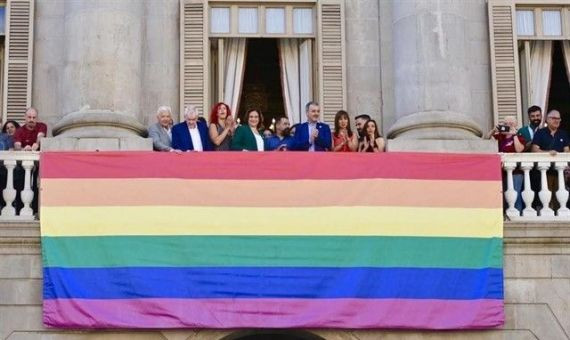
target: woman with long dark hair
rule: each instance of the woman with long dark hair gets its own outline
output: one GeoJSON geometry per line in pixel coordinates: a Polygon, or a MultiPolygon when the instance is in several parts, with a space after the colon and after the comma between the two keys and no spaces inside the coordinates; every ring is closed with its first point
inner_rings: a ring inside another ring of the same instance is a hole
{"type": "Polygon", "coordinates": [[[345,110],[341,110],[336,113],[334,122],[333,145],[333,151],[338,152],[351,152],[356,151],[358,146],[358,142],[356,136],[352,131],[350,127],[350,119],[348,114],[345,110]]]}
{"type": "Polygon", "coordinates": [[[376,122],[373,120],[368,120],[363,126],[363,136],[359,144],[358,149],[359,152],[383,152],[385,145],[384,139],[380,136],[376,122]]]}

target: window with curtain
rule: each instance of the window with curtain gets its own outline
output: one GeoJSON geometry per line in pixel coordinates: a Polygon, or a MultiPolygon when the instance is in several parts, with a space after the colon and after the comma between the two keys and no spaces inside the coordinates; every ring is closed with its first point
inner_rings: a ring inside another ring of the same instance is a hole
{"type": "MultiPolygon", "coordinates": [[[[516,8],[516,36],[518,41],[519,51],[518,57],[519,61],[519,73],[523,119],[527,119],[525,112],[527,108],[533,105],[538,105],[545,111],[552,107],[553,94],[568,86],[568,75],[570,75],[570,25],[562,25],[565,21],[570,23],[570,6],[534,7],[522,6],[516,8]],[[557,73],[564,73],[563,77],[557,73]]],[[[570,94],[568,94],[568,104],[570,108],[570,94]]]]}

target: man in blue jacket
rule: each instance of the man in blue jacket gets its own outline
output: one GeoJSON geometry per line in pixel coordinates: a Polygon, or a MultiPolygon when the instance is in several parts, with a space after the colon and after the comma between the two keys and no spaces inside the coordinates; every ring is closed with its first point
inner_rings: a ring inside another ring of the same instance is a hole
{"type": "Polygon", "coordinates": [[[320,108],[318,103],[312,101],[307,103],[305,108],[307,117],[307,122],[300,124],[295,130],[295,134],[291,144],[293,150],[306,151],[331,151],[332,140],[330,127],[327,124],[319,122],[320,114],[320,108]]]}
{"type": "Polygon", "coordinates": [[[196,108],[194,106],[190,106],[185,109],[184,115],[185,121],[184,121],[173,126],[172,131],[172,148],[184,151],[211,151],[212,148],[208,133],[208,128],[205,123],[198,120],[198,116],[196,108]]]}

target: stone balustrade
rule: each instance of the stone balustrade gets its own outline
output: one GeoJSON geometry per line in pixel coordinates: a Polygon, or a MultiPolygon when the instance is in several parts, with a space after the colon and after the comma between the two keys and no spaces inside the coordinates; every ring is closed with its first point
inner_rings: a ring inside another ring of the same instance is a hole
{"type": "Polygon", "coordinates": [[[547,153],[532,153],[510,154],[501,154],[502,160],[506,216],[511,220],[534,221],[570,221],[570,211],[568,207],[569,193],[567,185],[570,184],[565,181],[565,171],[570,165],[570,154],[559,153],[555,155],[547,153]]]}
{"type": "Polygon", "coordinates": [[[32,205],[34,198],[34,188],[38,187],[36,182],[39,177],[34,173],[37,171],[39,162],[39,152],[4,151],[0,153],[0,161],[2,165],[0,168],[0,186],[3,188],[2,193],[3,205],[0,211],[0,221],[28,221],[34,219],[34,213],[32,205]]]}

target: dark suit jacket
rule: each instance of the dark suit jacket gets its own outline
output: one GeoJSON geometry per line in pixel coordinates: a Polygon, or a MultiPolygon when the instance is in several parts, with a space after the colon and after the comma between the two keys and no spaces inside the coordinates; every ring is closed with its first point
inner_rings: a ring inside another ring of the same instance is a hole
{"type": "Polygon", "coordinates": [[[245,149],[251,151],[258,151],[257,147],[257,143],[254,135],[251,129],[248,125],[240,125],[236,130],[232,139],[231,148],[233,150],[241,151],[245,149]]]}
{"type": "MultiPolygon", "coordinates": [[[[194,149],[186,121],[177,124],[172,127],[172,148],[184,151],[194,150],[194,149]]],[[[201,138],[202,146],[204,151],[212,151],[212,146],[209,137],[207,125],[202,122],[198,120],[197,127],[201,138]]]]}
{"type": "MultiPolygon", "coordinates": [[[[292,143],[292,149],[300,151],[308,151],[310,147],[309,139],[309,135],[308,122],[305,122],[296,127],[295,132],[292,143]]],[[[314,146],[315,151],[330,151],[332,142],[331,132],[329,127],[327,124],[318,122],[316,127],[319,132],[317,137],[314,142],[314,146]]]]}

